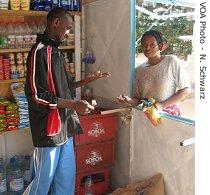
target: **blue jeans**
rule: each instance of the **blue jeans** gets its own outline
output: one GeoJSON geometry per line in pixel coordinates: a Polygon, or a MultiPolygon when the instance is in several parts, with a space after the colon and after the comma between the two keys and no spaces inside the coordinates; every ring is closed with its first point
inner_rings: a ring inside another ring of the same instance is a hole
{"type": "Polygon", "coordinates": [[[23,195],[47,195],[50,189],[51,195],[74,195],[75,185],[75,178],[76,170],[74,150],[73,143],[73,139],[69,138],[67,142],[64,145],[56,147],[43,147],[35,148],[32,161],[33,166],[30,167],[34,170],[34,178],[26,189],[23,195]]]}

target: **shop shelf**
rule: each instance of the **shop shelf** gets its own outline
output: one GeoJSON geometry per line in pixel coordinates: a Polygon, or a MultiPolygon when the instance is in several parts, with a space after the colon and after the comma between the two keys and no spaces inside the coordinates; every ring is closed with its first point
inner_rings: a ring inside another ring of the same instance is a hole
{"type": "Polygon", "coordinates": [[[29,128],[23,128],[25,129],[20,129],[12,131],[6,131],[0,132],[0,135],[5,134],[17,132],[21,132],[28,131],[31,129],[29,128]]]}
{"type": "Polygon", "coordinates": [[[21,79],[14,79],[4,80],[0,80],[0,84],[5,84],[19,82],[23,82],[27,79],[23,78],[19,78],[21,79]]]}
{"type": "MultiPolygon", "coordinates": [[[[26,11],[20,10],[0,10],[0,15],[5,15],[12,16],[16,15],[17,16],[46,16],[48,12],[42,11],[38,11],[30,10],[26,11]]],[[[74,16],[75,15],[81,15],[81,12],[69,11],[70,15],[74,16]]]]}
{"type": "MultiPolygon", "coordinates": [[[[29,52],[31,48],[12,48],[14,49],[10,48],[8,49],[0,49],[0,54],[3,53],[10,53],[25,52],[29,52]]],[[[62,50],[73,49],[76,47],[73,45],[69,45],[71,46],[62,46],[58,47],[62,50]]]]}

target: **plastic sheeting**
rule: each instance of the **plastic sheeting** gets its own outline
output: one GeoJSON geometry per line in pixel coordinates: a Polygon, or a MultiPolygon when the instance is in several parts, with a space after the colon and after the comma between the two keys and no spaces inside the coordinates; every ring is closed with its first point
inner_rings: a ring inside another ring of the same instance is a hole
{"type": "Polygon", "coordinates": [[[130,8],[130,2],[126,0],[101,0],[93,3],[87,4],[84,6],[85,20],[85,38],[86,48],[91,47],[96,59],[96,63],[89,65],[85,65],[86,72],[89,72],[98,70],[105,71],[109,71],[112,75],[109,79],[105,78],[97,81],[89,85],[94,88],[93,93],[98,96],[109,97],[115,97],[122,93],[129,94],[130,64],[130,8]]]}

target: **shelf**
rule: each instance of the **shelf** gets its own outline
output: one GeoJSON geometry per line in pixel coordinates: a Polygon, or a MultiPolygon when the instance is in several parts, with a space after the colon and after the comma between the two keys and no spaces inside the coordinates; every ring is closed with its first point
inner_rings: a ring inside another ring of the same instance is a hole
{"type": "Polygon", "coordinates": [[[15,49],[10,48],[6,49],[8,48],[4,49],[0,49],[0,53],[11,53],[24,52],[29,52],[30,50],[30,48],[13,48],[15,49]]]}
{"type": "MultiPolygon", "coordinates": [[[[46,16],[48,12],[42,11],[37,11],[31,10],[27,11],[19,10],[0,10],[0,15],[3,16],[1,15],[19,16],[46,16]]],[[[81,15],[81,12],[71,11],[69,11],[70,15],[74,16],[75,15],[81,15]]]]}
{"type": "Polygon", "coordinates": [[[75,49],[75,46],[73,45],[69,45],[71,46],[59,46],[59,49],[63,50],[68,49],[75,49]]]}
{"type": "MultiPolygon", "coordinates": [[[[4,80],[0,80],[0,84],[6,84],[18,82],[25,82],[26,80],[26,78],[22,78],[18,79],[12,79],[4,80]]],[[[71,74],[70,72],[70,76],[72,77],[76,77],[76,74],[71,74]]]]}
{"type": "Polygon", "coordinates": [[[18,82],[25,82],[26,79],[25,78],[22,78],[18,79],[14,79],[4,80],[0,80],[0,84],[6,84],[18,82]]]}
{"type": "Polygon", "coordinates": [[[0,135],[11,133],[22,132],[28,131],[31,129],[29,128],[23,128],[25,129],[21,129],[10,131],[4,131],[0,132],[0,135]]]}
{"type": "MultiPolygon", "coordinates": [[[[14,49],[11,48],[9,49],[0,49],[0,54],[3,53],[10,53],[25,52],[29,52],[31,48],[12,48],[14,49]]],[[[59,49],[64,50],[69,49],[73,49],[76,47],[73,45],[69,45],[71,46],[60,46],[59,49]]]]}

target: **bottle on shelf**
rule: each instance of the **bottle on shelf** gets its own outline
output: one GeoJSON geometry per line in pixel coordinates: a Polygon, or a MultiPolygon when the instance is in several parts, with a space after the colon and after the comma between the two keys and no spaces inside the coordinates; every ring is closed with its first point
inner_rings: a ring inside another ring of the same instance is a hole
{"type": "Polygon", "coordinates": [[[8,48],[15,48],[15,34],[14,27],[14,23],[9,22],[6,26],[7,38],[8,48]]]}
{"type": "Polygon", "coordinates": [[[0,158],[0,194],[3,195],[7,195],[7,187],[6,176],[6,172],[4,164],[3,158],[0,158]]]}
{"type": "Polygon", "coordinates": [[[5,23],[0,23],[0,48],[7,48],[7,41],[6,28],[5,23]]]}
{"type": "Polygon", "coordinates": [[[91,176],[88,176],[85,182],[85,195],[94,195],[94,193],[93,186],[94,188],[92,178],[91,176]]]}
{"type": "Polygon", "coordinates": [[[10,160],[10,163],[8,173],[9,194],[12,195],[22,195],[24,187],[23,173],[22,172],[20,168],[20,166],[17,158],[16,157],[12,157],[10,160]]]}
{"type": "Polygon", "coordinates": [[[23,35],[25,34],[25,30],[23,26],[23,23],[19,23],[21,22],[17,23],[16,22],[15,29],[15,47],[18,48],[22,48],[24,44],[24,37],[23,35]]]}
{"type": "Polygon", "coordinates": [[[23,25],[24,33],[25,31],[23,38],[24,39],[23,43],[23,47],[25,48],[29,48],[31,45],[31,35],[32,31],[28,24],[28,23],[25,22],[23,25]]]}
{"type": "Polygon", "coordinates": [[[41,20],[37,25],[37,33],[43,34],[45,29],[45,25],[41,20]]]}
{"type": "Polygon", "coordinates": [[[37,26],[34,22],[30,22],[32,23],[29,23],[29,27],[31,30],[31,45],[30,46],[34,45],[36,42],[37,34],[38,30],[37,26]]]}
{"type": "Polygon", "coordinates": [[[24,155],[23,157],[22,155],[23,161],[23,171],[24,185],[25,188],[29,185],[31,177],[30,176],[30,156],[28,155],[24,155]]]}

